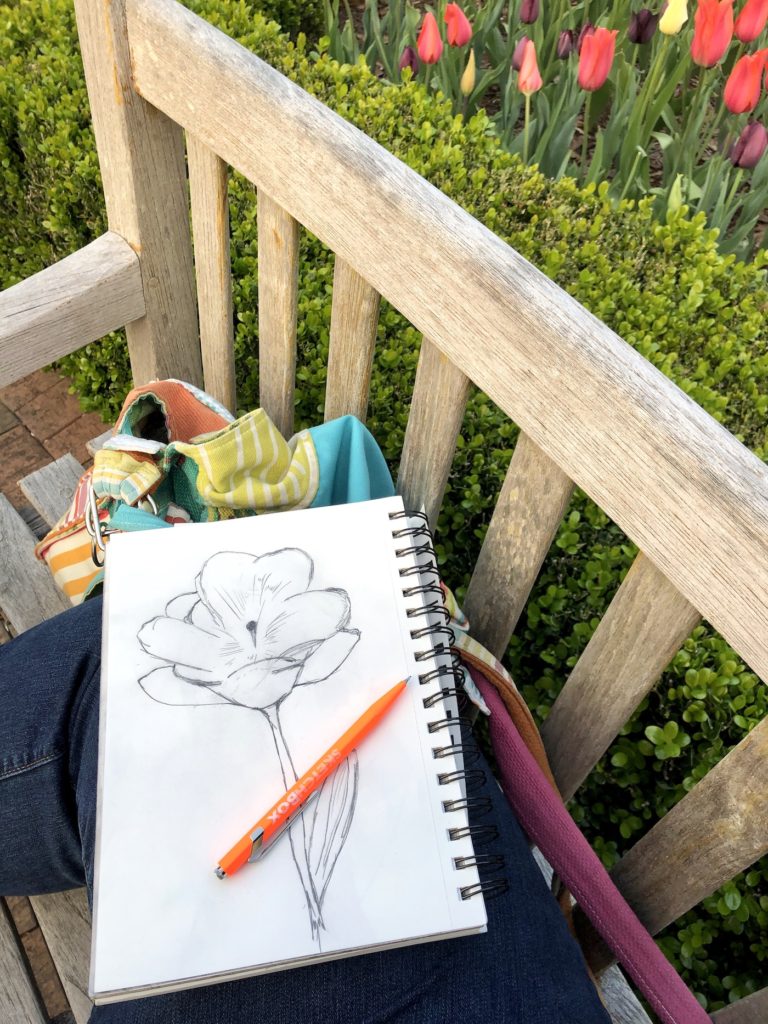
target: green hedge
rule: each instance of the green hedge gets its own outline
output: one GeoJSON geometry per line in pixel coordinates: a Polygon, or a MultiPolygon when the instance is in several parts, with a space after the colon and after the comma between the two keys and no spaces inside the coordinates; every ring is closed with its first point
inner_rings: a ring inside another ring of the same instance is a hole
{"type": "MultiPolygon", "coordinates": [[[[765,315],[768,299],[764,261],[750,266],[720,257],[702,219],[687,220],[682,210],[663,226],[652,221],[649,205],[612,207],[601,189],[580,190],[572,181],[549,182],[500,150],[482,113],[466,124],[413,83],[395,87],[379,81],[363,66],[340,67],[299,40],[295,46],[255,13],[256,6],[230,0],[195,0],[189,4],[387,147],[506,240],[610,325],[763,458],[768,454],[765,315]]],[[[48,0],[33,6],[0,7],[0,132],[2,237],[12,242],[0,270],[1,284],[8,285],[83,244],[105,228],[100,188],[71,10],[67,0],[48,0]]],[[[697,629],[579,794],[573,811],[608,865],[633,843],[768,712],[766,689],[708,625],[697,629]]],[[[577,493],[541,575],[509,652],[509,662],[532,708],[543,718],[633,559],[636,550],[592,503],[577,493]]],[[[663,947],[710,1009],[768,984],[768,858],[671,926],[662,938],[663,947]]],[[[511,454],[517,430],[478,392],[470,400],[439,529],[439,553],[446,577],[462,593],[511,454]]],[[[322,410],[333,276],[332,259],[315,238],[305,234],[301,244],[297,425],[317,423],[322,410]]],[[[369,423],[390,461],[399,451],[420,338],[395,310],[384,303],[379,326],[369,423]]],[[[230,187],[239,398],[243,408],[257,403],[257,252],[254,192],[236,175],[230,187]]],[[[65,361],[87,406],[113,415],[129,381],[123,340],[113,336],[65,361]]],[[[429,239],[403,238],[402,246],[429,245],[429,239]]],[[[284,4],[269,7],[284,19],[284,4]]]]}

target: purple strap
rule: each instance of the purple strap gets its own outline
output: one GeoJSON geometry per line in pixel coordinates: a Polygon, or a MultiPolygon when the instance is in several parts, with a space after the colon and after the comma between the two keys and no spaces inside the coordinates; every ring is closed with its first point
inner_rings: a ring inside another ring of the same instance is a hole
{"type": "Polygon", "coordinates": [[[494,686],[475,669],[466,666],[491,710],[490,736],[501,774],[502,787],[524,830],[539,848],[586,913],[596,929],[639,988],[664,1024],[711,1024],[711,1019],[689,990],[615,886],[599,859],[588,844],[520,736],[494,686]]]}

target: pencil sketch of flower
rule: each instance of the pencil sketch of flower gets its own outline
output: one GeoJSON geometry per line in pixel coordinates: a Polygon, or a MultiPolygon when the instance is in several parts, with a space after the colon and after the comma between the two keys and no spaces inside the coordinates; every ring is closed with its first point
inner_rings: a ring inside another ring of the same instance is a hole
{"type": "MultiPolygon", "coordinates": [[[[139,629],[138,642],[148,654],[166,663],[139,680],[144,691],[157,702],[172,705],[230,705],[261,712],[269,723],[286,790],[298,779],[283,732],[280,716],[281,703],[297,688],[326,680],[338,670],[360,639],[360,631],[349,627],[351,611],[348,594],[339,588],[311,589],[314,567],[311,557],[299,548],[286,548],[258,556],[243,552],[219,552],[205,562],[195,580],[195,591],[177,596],[166,605],[165,614],[151,619],[139,629]]],[[[323,927],[322,905],[330,876],[351,825],[356,797],[358,772],[355,754],[325,782],[316,800],[313,815],[299,815],[289,832],[293,857],[306,894],[312,935],[318,941],[323,927]],[[323,857],[313,856],[314,829],[318,829],[314,847],[322,846],[323,857]]]]}

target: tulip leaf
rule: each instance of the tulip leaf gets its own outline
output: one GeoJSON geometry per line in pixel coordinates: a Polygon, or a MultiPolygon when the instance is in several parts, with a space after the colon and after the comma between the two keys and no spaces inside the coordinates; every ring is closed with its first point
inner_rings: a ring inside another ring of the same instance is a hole
{"type": "Polygon", "coordinates": [[[354,750],[349,756],[324,782],[310,812],[310,819],[307,823],[307,854],[318,902],[321,908],[328,885],[340,853],[347,838],[353,819],[358,789],[359,769],[357,755],[354,750]]]}

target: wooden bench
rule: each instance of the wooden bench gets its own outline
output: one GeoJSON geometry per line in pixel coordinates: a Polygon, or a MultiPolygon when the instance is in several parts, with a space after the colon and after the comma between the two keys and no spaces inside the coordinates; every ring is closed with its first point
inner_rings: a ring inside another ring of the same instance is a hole
{"type": "MultiPolygon", "coordinates": [[[[260,402],[285,435],[292,434],[299,229],[304,225],[336,253],[325,416],[353,413],[365,419],[380,296],[397,308],[424,334],[397,483],[408,504],[423,505],[436,522],[471,381],[479,387],[522,429],[465,602],[477,638],[502,656],[576,485],[588,493],[638,546],[641,552],[565,686],[544,728],[544,738],[563,795],[573,794],[703,614],[764,680],[768,671],[768,469],[621,339],[479,223],[383,149],[238,45],[172,0],[76,0],[79,33],[103,177],[110,231],[83,249],[0,296],[0,387],[125,324],[135,382],[174,376],[202,385],[232,409],[235,403],[232,304],[227,221],[227,174],[232,166],[258,188],[260,402]],[[429,239],[429,245],[402,246],[401,239],[429,239]]],[[[768,721],[762,722],[621,860],[612,876],[654,934],[768,851],[768,721]]],[[[63,607],[45,569],[31,559],[31,536],[5,500],[0,500],[0,605],[14,631],[23,630],[63,607]]],[[[82,891],[32,901],[79,1022],[87,1017],[88,914],[82,891]]],[[[76,467],[66,460],[25,482],[26,493],[46,521],[54,520],[74,482],[76,467]]],[[[27,984],[0,920],[0,951],[4,950],[0,1000],[18,1000],[17,1020],[36,1020],[19,994],[27,984]]],[[[768,989],[715,1014],[717,1024],[755,1024],[768,1020],[768,989]]],[[[615,1021],[648,1020],[612,970],[604,983],[615,1021]]],[[[607,958],[593,945],[586,951],[595,963],[607,958]]]]}

